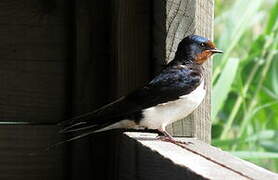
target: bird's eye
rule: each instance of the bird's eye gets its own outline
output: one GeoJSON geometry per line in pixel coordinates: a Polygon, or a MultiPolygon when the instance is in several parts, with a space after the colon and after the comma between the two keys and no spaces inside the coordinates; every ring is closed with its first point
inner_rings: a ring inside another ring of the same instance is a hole
{"type": "Polygon", "coordinates": [[[205,43],[201,43],[201,46],[204,47],[205,47],[205,43]]]}

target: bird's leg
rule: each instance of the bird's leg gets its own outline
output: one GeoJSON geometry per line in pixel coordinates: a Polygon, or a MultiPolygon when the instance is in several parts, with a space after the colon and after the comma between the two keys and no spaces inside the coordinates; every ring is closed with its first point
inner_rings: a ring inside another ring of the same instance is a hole
{"type": "Polygon", "coordinates": [[[190,143],[182,141],[178,141],[173,138],[168,132],[162,129],[158,129],[158,131],[162,133],[164,136],[159,136],[159,139],[163,141],[170,142],[174,144],[183,144],[187,145],[192,143],[190,143]]]}

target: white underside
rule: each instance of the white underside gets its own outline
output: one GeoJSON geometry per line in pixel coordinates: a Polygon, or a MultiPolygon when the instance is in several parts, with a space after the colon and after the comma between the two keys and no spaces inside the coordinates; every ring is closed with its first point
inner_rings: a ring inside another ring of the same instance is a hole
{"type": "Polygon", "coordinates": [[[204,98],[206,92],[204,88],[204,82],[202,82],[194,91],[187,95],[181,96],[180,99],[159,105],[155,107],[149,108],[144,111],[144,117],[145,117],[140,123],[141,126],[147,127],[150,129],[160,129],[164,130],[167,125],[176,121],[184,118],[194,111],[200,104],[204,98]]]}
{"type": "Polygon", "coordinates": [[[184,118],[194,111],[200,104],[204,98],[206,93],[205,89],[204,88],[204,81],[202,81],[202,83],[193,91],[190,94],[182,96],[177,100],[157,105],[157,106],[149,108],[143,110],[143,116],[144,118],[140,121],[139,125],[136,125],[133,121],[126,119],[102,129],[98,130],[97,132],[111,129],[120,128],[139,128],[144,127],[150,129],[159,129],[164,130],[167,125],[176,121],[184,118]]]}

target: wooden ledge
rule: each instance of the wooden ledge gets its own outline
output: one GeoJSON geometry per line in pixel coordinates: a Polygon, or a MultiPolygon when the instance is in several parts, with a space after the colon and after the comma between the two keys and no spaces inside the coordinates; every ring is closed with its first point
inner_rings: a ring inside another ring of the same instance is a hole
{"type": "Polygon", "coordinates": [[[85,172],[89,172],[90,178],[84,175],[84,179],[99,179],[99,177],[104,180],[180,180],[191,179],[236,180],[256,179],[259,180],[271,180],[278,179],[278,175],[248,162],[240,159],[196,139],[192,138],[178,138],[176,139],[192,143],[183,147],[178,145],[162,141],[156,139],[156,134],[133,132],[126,132],[118,130],[113,130],[92,135],[86,138],[74,141],[74,148],[81,155],[77,155],[73,165],[77,167],[82,167],[79,172],[86,170],[85,172]],[[88,166],[84,167],[84,160],[89,160],[88,166]],[[81,147],[86,143],[85,150],[81,147]]]}
{"type": "Polygon", "coordinates": [[[175,144],[158,140],[155,138],[156,134],[150,134],[134,132],[128,132],[120,133],[116,131],[113,131],[109,133],[102,133],[92,137],[91,157],[92,159],[92,170],[97,177],[105,177],[102,179],[152,179],[167,180],[202,179],[225,180],[229,179],[234,180],[256,179],[260,180],[265,179],[270,180],[278,179],[278,175],[267,170],[233,156],[230,154],[193,138],[176,138],[183,141],[189,142],[190,144],[183,147],[175,144]]]}
{"type": "Polygon", "coordinates": [[[179,146],[172,143],[155,140],[142,140],[141,135],[137,133],[139,137],[136,137],[136,134],[124,133],[129,137],[135,139],[139,143],[149,149],[158,153],[163,157],[172,161],[172,163],[184,168],[188,170],[187,171],[192,173],[192,177],[203,177],[200,179],[238,179],[256,179],[260,180],[265,179],[271,180],[278,179],[278,175],[244,160],[235,157],[230,154],[219,149],[211,146],[199,140],[192,138],[177,138],[178,140],[183,141],[189,143],[188,145],[183,145],[179,146]]]}

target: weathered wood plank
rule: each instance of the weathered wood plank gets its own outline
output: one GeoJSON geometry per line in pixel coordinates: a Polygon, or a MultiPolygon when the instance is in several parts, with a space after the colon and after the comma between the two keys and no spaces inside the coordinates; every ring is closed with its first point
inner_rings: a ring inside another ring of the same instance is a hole
{"type": "MultiPolygon", "coordinates": [[[[211,59],[204,64],[204,67],[206,70],[204,75],[206,84],[207,94],[203,102],[196,111],[192,114],[191,118],[195,119],[194,120],[193,123],[194,130],[193,137],[197,137],[197,138],[205,141],[206,142],[210,142],[211,138],[211,83],[212,63],[211,59]]],[[[204,36],[210,39],[213,39],[213,33],[214,11],[214,0],[206,0],[208,1],[197,0],[196,3],[196,7],[195,5],[196,10],[195,17],[196,17],[195,26],[195,31],[194,33],[204,36]]]]}
{"type": "Polygon", "coordinates": [[[114,10],[112,16],[112,39],[113,37],[112,46],[112,62],[113,70],[115,74],[112,74],[114,83],[114,87],[112,87],[114,92],[114,98],[119,97],[125,95],[131,91],[145,84],[150,79],[151,59],[151,1],[147,0],[128,0],[118,1],[114,0],[113,3],[113,8],[114,10]]]}
{"type": "MultiPolygon", "coordinates": [[[[148,148],[160,154],[163,158],[171,160],[175,165],[180,166],[192,172],[195,176],[199,176],[205,179],[222,180],[225,176],[225,180],[235,180],[233,179],[242,180],[246,180],[250,179],[241,175],[212,162],[203,157],[200,156],[192,152],[170,143],[158,141],[146,141],[142,140],[141,143],[148,148]]],[[[156,162],[157,164],[152,163],[148,168],[151,173],[156,167],[154,166],[159,166],[161,162],[156,162]]],[[[188,178],[188,175],[178,175],[182,177],[179,177],[176,175],[170,179],[184,179],[188,178]]],[[[141,159],[145,159],[145,156],[141,156],[141,159]]],[[[165,167],[165,171],[167,171],[167,167],[165,167]]],[[[151,162],[148,163],[151,164],[151,162]]]]}
{"type": "Polygon", "coordinates": [[[0,62],[1,66],[0,71],[0,80],[1,84],[0,93],[0,121],[13,122],[56,122],[63,119],[66,111],[65,104],[65,99],[67,98],[65,95],[65,79],[66,77],[64,63],[58,63],[26,62],[18,63],[13,61],[11,62],[0,62]]]}
{"type": "MultiPolygon", "coordinates": [[[[72,95],[73,99],[72,104],[72,116],[74,116],[91,111],[107,103],[111,100],[111,91],[110,86],[111,82],[110,77],[112,77],[110,64],[111,60],[111,1],[72,0],[73,14],[72,22],[74,22],[74,33],[73,37],[74,41],[74,60],[72,66],[72,74],[73,80],[72,95]]],[[[92,179],[93,174],[91,169],[92,165],[92,157],[93,155],[90,148],[90,138],[86,138],[76,142],[72,142],[70,148],[71,158],[69,175],[73,179],[92,179]]]]}
{"type": "Polygon", "coordinates": [[[91,137],[91,154],[90,159],[92,159],[91,164],[92,179],[96,179],[101,176],[103,180],[114,179],[123,180],[121,179],[143,180],[154,179],[167,180],[171,179],[175,180],[190,179],[204,179],[199,175],[195,174],[189,169],[175,164],[170,160],[161,156],[159,153],[153,151],[137,141],[126,136],[120,133],[120,130],[116,130],[103,133],[99,133],[91,137]]]}
{"type": "Polygon", "coordinates": [[[73,38],[75,38],[74,47],[75,45],[75,59],[73,65],[73,114],[76,115],[90,111],[100,106],[107,101],[109,82],[109,70],[107,66],[109,67],[110,51],[110,43],[109,39],[110,35],[109,29],[110,25],[109,12],[104,12],[103,9],[109,9],[109,3],[105,2],[91,2],[87,0],[82,0],[80,1],[74,1],[75,17],[71,20],[75,22],[75,34],[73,38]]]}
{"type": "Polygon", "coordinates": [[[192,143],[191,145],[185,147],[191,151],[196,152],[202,156],[207,158],[209,160],[219,164],[226,168],[230,169],[254,180],[269,179],[271,180],[278,179],[278,174],[274,173],[256,165],[249,162],[236,157],[218,148],[209,145],[199,140],[191,138],[177,138],[177,140],[179,140],[187,142],[192,143]]]}
{"type": "Polygon", "coordinates": [[[101,133],[91,136],[91,144],[90,148],[91,152],[89,159],[92,159],[91,164],[91,178],[102,177],[103,180],[110,179],[147,179],[155,179],[166,180],[170,179],[174,180],[191,179],[209,179],[220,180],[224,179],[231,180],[237,179],[242,180],[253,179],[258,180],[265,179],[274,180],[278,178],[278,175],[243,160],[241,160],[231,155],[194,138],[186,138],[180,139],[193,144],[179,146],[175,144],[158,140],[154,134],[133,132],[124,132],[124,130],[115,130],[101,133]]]}
{"type": "Polygon", "coordinates": [[[68,30],[66,25],[62,26],[36,26],[28,25],[24,26],[20,25],[0,25],[0,57],[1,57],[0,61],[15,61],[19,62],[32,61],[38,61],[47,62],[51,61],[53,64],[56,60],[59,62],[64,61],[68,58],[65,53],[68,51],[67,47],[68,30]]]}
{"type": "Polygon", "coordinates": [[[15,1],[0,1],[0,80],[1,84],[0,93],[0,121],[13,122],[55,123],[64,119],[67,112],[67,96],[66,92],[67,84],[67,68],[70,58],[68,55],[69,50],[68,46],[69,28],[68,30],[69,18],[69,8],[66,0],[51,1],[40,1],[34,0],[26,1],[19,0],[15,1]]]}
{"type": "Polygon", "coordinates": [[[44,151],[48,146],[58,141],[57,127],[53,126],[29,126],[19,125],[15,126],[11,125],[1,125],[0,138],[0,180],[10,179],[14,180],[25,179],[31,180],[44,179],[62,179],[66,177],[65,168],[67,163],[65,153],[65,146],[62,145],[49,151],[44,151]]]}
{"type": "Polygon", "coordinates": [[[0,5],[0,25],[24,25],[31,26],[29,25],[38,26],[45,25],[50,26],[63,25],[68,23],[63,20],[67,15],[66,11],[67,9],[67,2],[69,1],[63,0],[27,0],[29,1],[23,0],[16,0],[12,1],[6,0],[1,0],[0,5]]]}
{"type": "MultiPolygon", "coordinates": [[[[196,0],[169,0],[167,1],[154,1],[154,21],[153,28],[154,38],[153,55],[156,62],[157,69],[159,69],[161,64],[165,64],[173,59],[177,46],[182,38],[190,34],[198,34],[212,39],[213,5],[213,0],[206,1],[196,0]],[[164,19],[166,23],[162,23],[164,19]]],[[[168,129],[174,136],[186,136],[197,137],[207,142],[210,142],[210,131],[211,127],[210,120],[210,84],[211,62],[208,62],[204,65],[206,69],[205,76],[206,85],[208,90],[206,98],[199,108],[186,119],[175,123],[168,129]]]]}
{"type": "MultiPolygon", "coordinates": [[[[150,29],[150,4],[151,2],[147,0],[142,1],[138,0],[132,1],[101,1],[79,0],[74,2],[75,8],[75,33],[76,45],[75,60],[73,64],[73,74],[74,78],[73,89],[73,115],[87,112],[97,108],[143,84],[148,80],[150,69],[150,38],[151,34],[150,29]]],[[[96,158],[94,154],[94,150],[88,148],[89,138],[83,140],[73,143],[71,147],[72,156],[71,169],[71,177],[74,179],[81,179],[93,177],[99,172],[105,171],[105,169],[99,169],[91,173],[92,164],[91,160],[98,161],[99,156],[102,157],[107,155],[98,153],[96,158]]]]}

